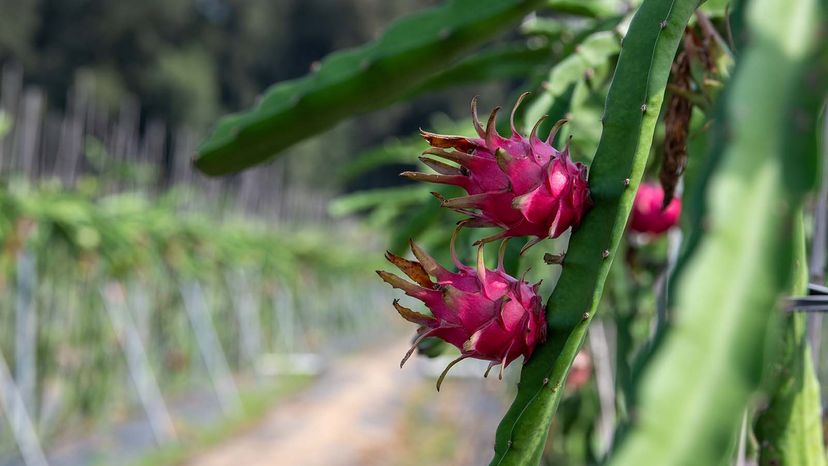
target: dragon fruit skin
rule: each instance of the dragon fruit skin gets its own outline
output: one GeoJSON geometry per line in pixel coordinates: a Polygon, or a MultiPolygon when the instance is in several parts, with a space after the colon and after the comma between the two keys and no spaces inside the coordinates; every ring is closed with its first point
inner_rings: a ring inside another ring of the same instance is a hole
{"type": "Polygon", "coordinates": [[[401,363],[401,367],[411,355],[420,341],[427,337],[437,337],[457,347],[462,355],[449,365],[438,380],[438,390],[445,375],[454,364],[465,358],[474,358],[490,361],[486,374],[494,365],[501,364],[501,378],[503,369],[521,354],[526,360],[530,357],[537,343],[544,341],[546,334],[546,318],[537,289],[540,283],[532,285],[506,274],[503,269],[502,255],[496,270],[486,269],[479,250],[477,268],[465,266],[456,257],[452,240],[452,258],[459,272],[451,272],[443,267],[411,240],[410,247],[418,261],[410,261],[388,252],[385,257],[416,283],[412,283],[389,272],[377,271],[380,277],[393,287],[403,290],[407,295],[422,301],[433,315],[420,314],[399,304],[399,300],[394,300],[393,305],[404,319],[420,325],[417,338],[401,363]]]}
{"type": "Polygon", "coordinates": [[[660,185],[643,181],[640,185],[635,197],[631,214],[630,227],[632,231],[654,235],[659,235],[667,231],[678,222],[681,212],[681,199],[675,198],[663,209],[664,192],[660,185]]]}
{"type": "Polygon", "coordinates": [[[517,131],[514,124],[515,112],[526,94],[522,94],[512,111],[511,120],[512,135],[508,138],[501,137],[495,128],[498,108],[493,109],[484,130],[477,116],[476,99],[472,100],[473,123],[480,138],[441,135],[420,130],[422,135],[432,147],[423,153],[457,163],[459,167],[426,157],[419,158],[438,173],[405,172],[401,175],[416,180],[461,186],[468,196],[441,200],[443,205],[472,217],[463,224],[472,227],[501,227],[503,232],[480,241],[486,242],[505,237],[524,236],[536,236],[538,240],[558,236],[571,227],[577,227],[590,204],[586,166],[580,163],[573,163],[569,154],[569,144],[560,152],[550,145],[558,130],[567,120],[561,120],[556,124],[545,141],[540,140],[536,133],[543,118],[538,121],[527,139],[517,131]]]}

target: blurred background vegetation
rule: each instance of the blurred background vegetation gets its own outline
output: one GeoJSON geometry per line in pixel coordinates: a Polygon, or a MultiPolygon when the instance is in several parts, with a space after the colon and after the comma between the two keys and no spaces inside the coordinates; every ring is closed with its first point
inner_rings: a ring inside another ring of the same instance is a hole
{"type": "MultiPolygon", "coordinates": [[[[38,85],[46,91],[50,107],[66,108],[69,89],[74,86],[92,97],[101,108],[115,115],[126,97],[140,101],[143,122],[157,117],[172,126],[188,126],[201,133],[221,115],[251,106],[264,88],[273,83],[305,75],[321,58],[335,50],[352,47],[374,39],[394,19],[420,9],[438,4],[437,0],[282,0],[150,0],[138,2],[117,2],[102,0],[0,0],[0,63],[21,63],[27,83],[38,85]]],[[[469,96],[484,91],[495,101],[510,84],[506,83],[437,92],[397,106],[378,115],[363,116],[345,123],[322,137],[324,142],[292,149],[300,154],[290,168],[291,177],[311,181],[320,189],[360,188],[396,183],[397,167],[386,167],[380,172],[344,182],[336,176],[318,176],[318,171],[332,163],[339,163],[392,135],[412,134],[436,112],[463,115],[467,113],[469,96]]]]}

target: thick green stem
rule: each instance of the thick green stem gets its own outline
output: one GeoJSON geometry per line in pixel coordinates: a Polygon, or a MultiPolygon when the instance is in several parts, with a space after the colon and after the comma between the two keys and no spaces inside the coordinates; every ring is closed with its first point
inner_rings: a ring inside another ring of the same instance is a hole
{"type": "MultiPolygon", "coordinates": [[[[781,341],[775,362],[768,377],[771,386],[768,406],[759,416],[756,423],[755,432],[759,446],[759,464],[763,466],[786,465],[825,466],[825,454],[823,443],[819,384],[815,376],[810,349],[807,339],[806,315],[799,313],[785,315],[778,330],[781,341]]],[[[795,269],[796,282],[792,288],[794,295],[802,295],[807,292],[808,276],[807,272],[804,230],[801,219],[797,219],[795,269]]]]}
{"type": "Polygon", "coordinates": [[[579,229],[572,236],[560,279],[548,303],[549,337],[547,343],[536,350],[535,354],[522,371],[517,397],[498,428],[493,465],[538,464],[547,437],[550,421],[559,403],[564,382],[574,358],[582,344],[590,321],[595,314],[612,261],[623,234],[633,199],[647,160],[671,65],[687,22],[698,4],[697,0],[646,0],[635,14],[624,42],[608,97],[603,120],[604,130],[591,168],[590,181],[591,196],[595,204],[579,229]]]}
{"type": "Polygon", "coordinates": [[[208,175],[220,175],[235,172],[267,160],[279,152],[308,137],[325,130],[353,114],[381,108],[409,95],[456,60],[493,37],[515,25],[525,15],[543,4],[544,0],[453,0],[445,5],[413,15],[394,24],[376,41],[359,48],[336,53],[324,59],[317,70],[302,78],[277,84],[267,90],[255,107],[246,112],[224,117],[207,140],[199,148],[195,166],[208,175]]]}
{"type": "Polygon", "coordinates": [[[793,261],[794,227],[804,194],[813,189],[813,176],[806,176],[801,170],[815,165],[816,151],[789,144],[791,115],[797,115],[806,130],[814,131],[815,117],[807,105],[791,114],[790,99],[801,87],[812,49],[819,43],[816,25],[821,15],[816,0],[754,0],[747,20],[751,41],[744,53],[728,95],[726,114],[717,118],[717,124],[726,126],[727,144],[707,195],[709,211],[704,234],[677,287],[676,325],[644,375],[637,417],[633,429],[610,464],[616,466],[651,464],[682,466],[722,464],[729,461],[729,448],[747,404],[759,388],[766,362],[762,355],[773,353],[776,340],[767,336],[780,321],[777,304],[781,295],[790,288],[793,261]]]}

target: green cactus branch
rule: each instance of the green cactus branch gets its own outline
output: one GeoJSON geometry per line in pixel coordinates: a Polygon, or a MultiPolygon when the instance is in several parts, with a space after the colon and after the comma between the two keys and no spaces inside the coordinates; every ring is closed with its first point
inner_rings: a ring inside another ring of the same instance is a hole
{"type": "Polygon", "coordinates": [[[591,168],[590,189],[595,204],[578,231],[573,233],[560,278],[548,304],[549,337],[547,343],[538,349],[523,369],[516,398],[497,430],[493,465],[522,465],[538,463],[547,437],[550,421],[560,400],[563,384],[573,361],[584,340],[589,323],[595,314],[614,255],[623,234],[633,199],[647,160],[671,65],[686,25],[698,4],[697,0],[645,0],[636,13],[624,41],[608,96],[604,116],[604,130],[591,168]]]}
{"type": "Polygon", "coordinates": [[[453,0],[443,6],[410,16],[394,24],[376,41],[356,49],[335,53],[324,59],[317,71],[303,78],[277,84],[267,90],[257,105],[247,112],[228,116],[222,119],[209,137],[198,149],[196,167],[208,175],[219,175],[234,172],[265,161],[284,149],[312,135],[329,128],[351,115],[381,108],[408,95],[471,50],[518,23],[523,16],[546,3],[542,0],[493,0],[485,2],[474,0],[453,0]]]}
{"type": "MultiPolygon", "coordinates": [[[[776,359],[766,378],[771,384],[768,406],[758,416],[754,430],[759,447],[759,464],[763,466],[784,465],[825,466],[825,454],[823,444],[819,382],[816,378],[811,351],[807,341],[806,316],[801,313],[793,313],[784,316],[777,332],[782,343],[776,359]]],[[[795,281],[792,291],[792,295],[804,295],[807,291],[808,278],[804,226],[801,218],[796,220],[794,273],[795,281]]]]}
{"type": "MultiPolygon", "coordinates": [[[[726,113],[716,121],[727,127],[728,143],[710,185],[707,229],[679,282],[675,309],[678,321],[643,376],[639,408],[633,428],[609,464],[619,466],[647,464],[694,465],[727,463],[729,448],[747,403],[759,387],[766,363],[762,355],[775,353],[768,331],[780,322],[776,301],[791,283],[797,214],[805,193],[813,188],[813,177],[790,176],[802,167],[815,167],[817,152],[788,147],[790,116],[804,111],[797,119],[815,124],[816,118],[805,106],[792,113],[788,99],[801,89],[812,49],[818,44],[816,23],[822,16],[816,1],[755,0],[750,6],[747,22],[751,41],[743,54],[728,94],[726,113]]],[[[807,123],[799,130],[805,134],[816,129],[807,123]]]]}

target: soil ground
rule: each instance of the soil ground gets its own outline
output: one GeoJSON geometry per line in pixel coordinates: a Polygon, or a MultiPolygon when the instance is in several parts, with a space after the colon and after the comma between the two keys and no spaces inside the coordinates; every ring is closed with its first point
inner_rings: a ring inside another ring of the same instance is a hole
{"type": "Polygon", "coordinates": [[[258,424],[243,433],[191,458],[186,464],[191,466],[270,465],[328,466],[441,464],[450,465],[480,464],[489,461],[495,426],[504,408],[500,395],[504,392],[503,382],[479,379],[448,379],[440,393],[435,391],[433,375],[422,375],[413,358],[402,371],[398,361],[407,348],[402,342],[347,357],[335,364],[308,389],[271,409],[258,424]]]}

